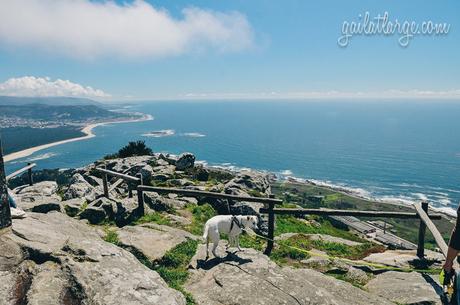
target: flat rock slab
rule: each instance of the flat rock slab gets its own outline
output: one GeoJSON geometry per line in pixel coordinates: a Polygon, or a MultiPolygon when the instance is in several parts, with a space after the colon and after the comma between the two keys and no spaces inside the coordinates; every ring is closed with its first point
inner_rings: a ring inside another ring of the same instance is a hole
{"type": "MultiPolygon", "coordinates": [[[[419,260],[416,254],[416,251],[410,250],[388,250],[381,253],[375,253],[370,255],[363,259],[364,261],[372,263],[381,264],[394,267],[405,268],[409,268],[416,264],[419,260]]],[[[444,259],[442,254],[432,251],[425,251],[426,256],[424,257],[429,261],[431,261],[433,267],[441,264],[444,259]]]]}
{"type": "MultiPolygon", "coordinates": [[[[199,304],[208,305],[234,304],[247,305],[309,304],[314,305],[367,305],[371,304],[388,305],[392,303],[383,298],[374,295],[355,287],[350,284],[322,274],[313,270],[307,269],[282,268],[277,265],[266,256],[253,249],[246,249],[242,252],[231,254],[222,259],[211,259],[205,262],[205,245],[200,245],[196,255],[192,260],[190,269],[191,275],[186,284],[186,290],[192,294],[199,304]]],[[[225,255],[222,241],[218,248],[218,255],[225,255]]]]}
{"type": "Polygon", "coordinates": [[[179,244],[186,241],[187,238],[196,239],[197,237],[185,231],[161,225],[153,224],[146,224],[139,226],[126,226],[117,230],[119,240],[122,247],[129,249],[131,248],[137,252],[141,252],[143,256],[147,258],[152,262],[162,258],[168,250],[170,250],[179,244]]]}
{"type": "Polygon", "coordinates": [[[440,297],[442,292],[442,288],[434,277],[429,275],[414,272],[408,273],[392,271],[378,275],[365,286],[369,292],[380,296],[393,302],[400,304],[414,305],[418,304],[429,305],[427,304],[439,305],[443,304],[440,297]]]}
{"type": "MultiPolygon", "coordinates": [[[[55,272],[60,279],[63,271],[62,279],[66,281],[62,286],[69,287],[78,297],[78,304],[93,304],[97,305],[112,304],[129,305],[133,304],[146,305],[154,304],[185,305],[185,298],[179,292],[168,287],[164,281],[156,272],[149,269],[142,264],[129,252],[102,240],[96,231],[81,221],[69,217],[61,213],[53,212],[46,214],[29,213],[27,218],[13,221],[12,233],[8,233],[8,238],[17,243],[28,258],[39,264],[54,262],[59,267],[53,266],[43,271],[41,280],[38,275],[33,277],[29,292],[34,295],[34,299],[46,298],[40,295],[40,290],[46,295],[46,289],[42,288],[46,281],[56,287],[61,287],[61,282],[48,280],[55,272]]],[[[58,293],[65,296],[65,290],[58,293]]]]}
{"type": "Polygon", "coordinates": [[[298,235],[301,235],[311,240],[318,240],[331,243],[337,243],[349,246],[357,246],[362,244],[362,243],[345,239],[344,238],[336,237],[324,234],[312,234],[292,233],[285,233],[278,236],[274,239],[277,240],[285,240],[298,235]]]}

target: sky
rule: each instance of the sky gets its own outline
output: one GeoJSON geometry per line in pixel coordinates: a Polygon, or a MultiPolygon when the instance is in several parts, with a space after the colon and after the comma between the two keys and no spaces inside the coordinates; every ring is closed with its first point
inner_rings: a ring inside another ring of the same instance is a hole
{"type": "Polygon", "coordinates": [[[198,99],[253,99],[370,98],[439,98],[460,99],[460,2],[456,0],[435,1],[393,0],[325,0],[321,1],[289,0],[282,1],[264,0],[124,1],[53,0],[0,0],[0,95],[33,96],[82,96],[101,100],[198,99]],[[365,35],[351,32],[352,23],[364,22],[367,11],[372,22],[388,13],[388,21],[402,24],[407,21],[420,29],[425,21],[449,25],[448,33],[440,35],[416,34],[402,47],[399,32],[385,34],[372,32],[365,35]],[[346,46],[339,46],[339,37],[352,33],[346,46]]]}

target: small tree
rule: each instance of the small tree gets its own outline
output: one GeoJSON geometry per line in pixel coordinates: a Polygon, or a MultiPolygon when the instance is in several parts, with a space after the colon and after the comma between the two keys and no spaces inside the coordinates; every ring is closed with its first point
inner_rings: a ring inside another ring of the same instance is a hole
{"type": "Polygon", "coordinates": [[[11,226],[12,222],[11,221],[11,214],[9,204],[5,171],[4,167],[3,154],[1,140],[1,134],[0,137],[0,229],[2,229],[11,226]]]}
{"type": "Polygon", "coordinates": [[[144,141],[138,140],[140,141],[134,141],[130,142],[125,146],[118,151],[118,153],[106,156],[105,159],[120,158],[124,158],[128,157],[137,156],[152,155],[153,153],[152,149],[146,146],[145,141],[144,141]]]}

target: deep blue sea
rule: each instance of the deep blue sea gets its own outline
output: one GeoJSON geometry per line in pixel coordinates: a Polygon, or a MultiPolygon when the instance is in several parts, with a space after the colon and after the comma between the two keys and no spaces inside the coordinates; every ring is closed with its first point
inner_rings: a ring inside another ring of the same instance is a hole
{"type": "Polygon", "coordinates": [[[187,102],[155,102],[133,105],[129,110],[147,113],[155,116],[152,121],[101,126],[94,130],[96,137],[88,140],[66,144],[38,152],[29,157],[8,163],[6,171],[11,171],[30,161],[36,161],[40,168],[66,168],[82,166],[117,150],[131,140],[145,140],[155,152],[168,152],[176,154],[186,151],[193,152],[197,157],[211,165],[246,167],[274,172],[280,175],[310,179],[323,183],[349,188],[364,196],[390,201],[409,202],[414,200],[427,199],[440,208],[456,208],[460,200],[460,102],[374,101],[321,101],[315,102],[283,101],[187,102]],[[142,136],[147,133],[160,130],[170,130],[168,136],[160,137],[142,136]]]}

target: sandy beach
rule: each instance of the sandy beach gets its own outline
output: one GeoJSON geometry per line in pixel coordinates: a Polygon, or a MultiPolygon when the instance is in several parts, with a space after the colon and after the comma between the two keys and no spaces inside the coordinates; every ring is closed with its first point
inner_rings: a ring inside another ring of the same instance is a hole
{"type": "Polygon", "coordinates": [[[145,121],[153,120],[153,117],[151,115],[145,114],[142,118],[133,120],[115,121],[102,122],[98,123],[90,124],[82,128],[81,130],[85,135],[80,137],[68,139],[46,144],[41,145],[30,148],[20,151],[9,154],[4,156],[4,162],[9,162],[18,159],[30,156],[36,152],[55,146],[73,142],[85,140],[92,138],[96,136],[93,132],[94,128],[99,126],[112,124],[129,123],[145,121]]]}

